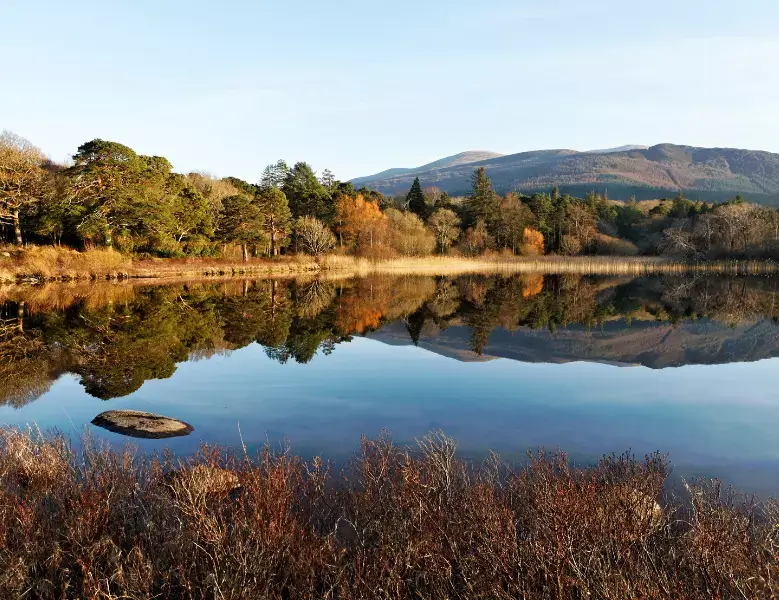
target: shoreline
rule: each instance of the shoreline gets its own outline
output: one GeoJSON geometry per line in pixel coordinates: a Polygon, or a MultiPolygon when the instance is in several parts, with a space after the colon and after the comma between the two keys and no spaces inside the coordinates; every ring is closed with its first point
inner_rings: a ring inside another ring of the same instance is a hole
{"type": "Polygon", "coordinates": [[[276,259],[251,259],[247,262],[216,259],[169,259],[135,260],[117,254],[113,265],[90,264],[89,253],[74,253],[75,260],[65,264],[58,260],[47,263],[18,261],[7,265],[0,261],[0,284],[27,284],[138,280],[157,281],[177,279],[222,279],[289,276],[293,277],[337,272],[339,276],[358,276],[382,273],[404,275],[459,275],[473,273],[510,274],[533,273],[537,274],[628,275],[637,276],[656,273],[718,273],[740,275],[763,275],[779,273],[779,264],[772,261],[743,260],[693,262],[674,261],[658,257],[608,257],[594,256],[572,257],[521,257],[504,259],[449,257],[443,256],[376,260],[344,256],[328,256],[317,260],[309,257],[295,257],[276,259]]]}

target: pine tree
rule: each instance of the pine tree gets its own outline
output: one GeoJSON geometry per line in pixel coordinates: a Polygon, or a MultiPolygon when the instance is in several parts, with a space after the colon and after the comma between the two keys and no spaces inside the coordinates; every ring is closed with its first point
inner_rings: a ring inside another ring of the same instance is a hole
{"type": "Polygon", "coordinates": [[[298,218],[302,216],[313,216],[328,224],[332,223],[335,211],[332,193],[321,184],[312,168],[307,163],[297,162],[287,174],[281,187],[288,201],[293,217],[298,218]]]}
{"type": "Polygon", "coordinates": [[[281,188],[290,170],[285,161],[283,160],[279,160],[274,164],[268,165],[264,170],[258,187],[261,189],[277,188],[281,188]]]}
{"type": "Polygon", "coordinates": [[[291,213],[289,208],[287,199],[283,192],[275,187],[271,187],[260,191],[255,200],[258,207],[264,217],[264,224],[263,229],[270,239],[270,255],[275,256],[279,254],[280,242],[290,233],[291,213]]]}
{"type": "Polygon", "coordinates": [[[482,220],[488,224],[492,223],[497,217],[499,209],[497,198],[489,178],[484,167],[480,167],[474,171],[472,178],[472,192],[466,203],[470,210],[472,222],[482,220]]]}
{"type": "Polygon", "coordinates": [[[454,204],[451,199],[451,198],[447,192],[442,192],[436,201],[434,205],[435,210],[441,209],[445,209],[454,210],[454,204]]]}
{"type": "Polygon", "coordinates": [[[217,235],[223,241],[241,244],[243,260],[248,261],[248,244],[259,244],[264,242],[263,228],[265,221],[265,217],[254,199],[244,194],[237,194],[223,199],[223,210],[220,220],[220,226],[217,235]]]}
{"type": "Polygon", "coordinates": [[[421,308],[407,316],[405,320],[406,327],[413,344],[417,347],[426,319],[426,312],[424,308],[421,308]]]}
{"type": "Polygon", "coordinates": [[[427,207],[424,194],[418,177],[416,177],[406,197],[406,203],[409,210],[418,216],[423,219],[427,219],[427,207]]]}

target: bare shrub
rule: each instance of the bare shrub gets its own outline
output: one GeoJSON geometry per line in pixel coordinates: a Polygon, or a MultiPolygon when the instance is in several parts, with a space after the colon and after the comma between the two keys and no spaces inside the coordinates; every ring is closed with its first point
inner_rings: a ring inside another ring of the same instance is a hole
{"type": "Polygon", "coordinates": [[[363,440],[355,459],[338,476],[318,457],[307,463],[286,451],[275,453],[266,448],[253,460],[205,447],[183,464],[167,453],[155,458],[136,453],[131,446],[118,453],[86,437],[81,453],[72,452],[61,438],[41,438],[19,430],[4,430],[0,439],[0,597],[75,598],[523,598],[532,600],[598,598],[772,598],[779,592],[779,505],[773,500],[761,504],[723,490],[717,483],[692,484],[686,497],[667,496],[660,507],[667,467],[664,457],[607,456],[594,466],[576,467],[562,454],[532,453],[523,467],[505,464],[493,453],[481,467],[457,459],[455,441],[438,431],[420,440],[416,451],[396,446],[387,436],[363,440]]]}

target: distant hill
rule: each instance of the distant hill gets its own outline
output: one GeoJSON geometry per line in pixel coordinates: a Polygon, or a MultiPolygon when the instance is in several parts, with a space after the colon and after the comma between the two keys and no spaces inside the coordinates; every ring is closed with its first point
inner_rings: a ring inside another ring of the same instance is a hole
{"type": "Polygon", "coordinates": [[[486,151],[467,151],[452,156],[446,157],[419,167],[413,168],[392,168],[376,174],[369,176],[357,178],[352,180],[355,186],[361,187],[364,182],[394,177],[404,176],[436,170],[449,167],[455,167],[482,161],[503,156],[502,154],[486,151]]]}
{"type": "MultiPolygon", "coordinates": [[[[536,363],[564,363],[578,361],[595,362],[620,366],[640,365],[655,369],[688,365],[723,364],[734,362],[750,362],[779,356],[779,330],[771,320],[761,319],[732,326],[707,319],[695,321],[684,321],[675,325],[650,321],[634,321],[629,328],[624,321],[610,322],[595,330],[581,325],[572,325],[553,333],[546,329],[531,329],[524,326],[512,332],[499,328],[492,331],[483,355],[479,355],[470,350],[471,328],[455,325],[442,330],[431,324],[426,325],[419,337],[419,346],[429,351],[465,362],[484,361],[499,358],[536,363]]],[[[365,336],[392,345],[412,345],[405,323],[396,322],[365,336]]]]}
{"type": "Polygon", "coordinates": [[[467,152],[413,169],[392,169],[372,176],[353,179],[355,185],[368,187],[390,195],[405,194],[417,175],[423,186],[436,186],[452,195],[468,194],[472,171],[479,166],[485,167],[497,191],[502,194],[512,190],[531,192],[559,187],[562,192],[582,196],[592,189],[616,199],[628,199],[634,195],[639,200],[673,196],[682,190],[688,198],[709,201],[722,201],[740,194],[749,200],[766,204],[779,205],[779,154],[761,151],[721,148],[704,148],[666,144],[649,147],[634,146],[585,152],[563,149],[534,151],[502,156],[486,152],[467,152]]]}
{"type": "Polygon", "coordinates": [[[587,151],[587,153],[594,154],[607,154],[621,152],[625,152],[633,150],[644,150],[648,149],[648,146],[638,145],[627,145],[619,147],[605,149],[591,150],[587,151]]]}

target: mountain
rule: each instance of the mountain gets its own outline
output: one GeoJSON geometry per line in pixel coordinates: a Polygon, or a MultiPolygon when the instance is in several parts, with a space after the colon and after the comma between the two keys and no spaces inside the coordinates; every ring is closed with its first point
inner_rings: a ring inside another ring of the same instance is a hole
{"type": "MultiPolygon", "coordinates": [[[[761,319],[734,325],[704,319],[696,321],[684,321],[676,325],[649,321],[634,321],[629,328],[622,320],[608,323],[597,329],[590,329],[582,325],[574,325],[552,332],[547,329],[531,329],[524,326],[512,332],[499,328],[492,331],[482,356],[470,350],[472,330],[464,326],[451,326],[443,330],[431,324],[426,325],[419,337],[419,346],[434,353],[467,362],[504,358],[530,363],[564,363],[578,361],[594,362],[622,366],[640,365],[654,369],[692,365],[724,364],[734,362],[751,362],[779,356],[779,330],[771,319],[761,319]]],[[[396,322],[365,336],[392,345],[412,345],[405,323],[396,322]]]]}
{"type": "Polygon", "coordinates": [[[405,176],[419,173],[423,173],[439,169],[450,167],[455,167],[469,164],[503,156],[502,154],[486,151],[466,151],[455,155],[443,158],[416,168],[392,168],[373,175],[354,179],[352,181],[356,187],[362,187],[364,181],[365,182],[400,176],[405,176]]]}
{"type": "Polygon", "coordinates": [[[681,191],[689,198],[707,201],[724,201],[740,194],[751,201],[779,206],[779,154],[760,151],[724,148],[704,148],[661,143],[651,147],[629,147],[585,152],[564,149],[542,150],[478,159],[489,152],[464,153],[413,169],[393,169],[371,176],[352,180],[358,187],[366,186],[389,195],[406,194],[414,178],[418,176],[423,186],[436,186],[452,195],[463,195],[469,192],[471,174],[476,167],[485,167],[497,191],[502,194],[512,190],[531,192],[559,187],[562,192],[582,196],[592,190],[608,194],[611,198],[626,200],[633,196],[640,200],[674,196],[681,191]]]}
{"type": "Polygon", "coordinates": [[[614,148],[591,150],[587,151],[587,153],[592,154],[608,154],[620,152],[625,152],[633,150],[644,150],[648,149],[648,146],[638,145],[627,145],[614,148]]]}

